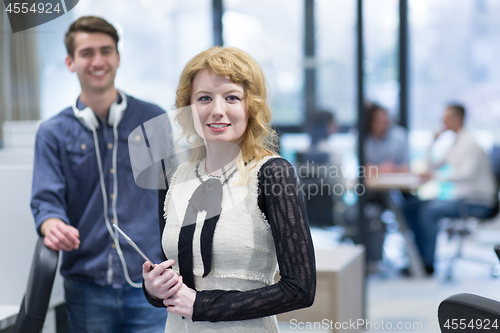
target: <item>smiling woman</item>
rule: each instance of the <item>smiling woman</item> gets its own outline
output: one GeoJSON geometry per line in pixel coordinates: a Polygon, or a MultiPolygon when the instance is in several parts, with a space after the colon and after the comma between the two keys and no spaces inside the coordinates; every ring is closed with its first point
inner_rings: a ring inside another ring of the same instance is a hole
{"type": "Polygon", "coordinates": [[[191,101],[203,129],[203,133],[197,133],[201,136],[208,142],[230,142],[241,145],[247,125],[248,104],[245,98],[244,85],[241,83],[233,83],[229,78],[216,75],[212,70],[206,69],[196,74],[193,83],[193,95],[191,101]]]}
{"type": "Polygon", "coordinates": [[[186,65],[179,82],[176,101],[178,111],[176,119],[188,141],[204,148],[196,150],[191,159],[178,167],[168,185],[168,193],[160,193],[159,208],[161,216],[162,244],[168,260],[152,268],[147,262],[143,265],[144,289],[148,301],[155,306],[166,306],[169,313],[165,331],[182,332],[203,332],[207,331],[230,332],[278,332],[275,314],[309,306],[313,303],[316,285],[314,252],[303,200],[298,188],[297,177],[291,164],[275,153],[275,133],[270,127],[271,113],[267,101],[266,83],[259,65],[240,49],[214,47],[197,55],[186,65]],[[278,266],[282,278],[275,284],[274,279],[278,266]]]}

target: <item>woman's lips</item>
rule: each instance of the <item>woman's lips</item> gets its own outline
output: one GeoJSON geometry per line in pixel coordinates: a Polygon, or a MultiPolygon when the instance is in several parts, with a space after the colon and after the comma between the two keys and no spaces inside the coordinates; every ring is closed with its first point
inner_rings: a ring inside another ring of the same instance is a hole
{"type": "Polygon", "coordinates": [[[226,130],[230,125],[231,124],[224,124],[212,123],[214,124],[209,124],[207,125],[212,131],[217,132],[222,132],[226,130]]]}

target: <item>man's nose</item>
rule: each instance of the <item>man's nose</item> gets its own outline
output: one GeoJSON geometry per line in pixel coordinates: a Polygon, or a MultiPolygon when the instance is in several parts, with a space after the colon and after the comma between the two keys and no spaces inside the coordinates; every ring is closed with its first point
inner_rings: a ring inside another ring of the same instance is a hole
{"type": "Polygon", "coordinates": [[[92,59],[91,65],[94,66],[98,67],[103,65],[104,63],[104,56],[102,55],[98,52],[99,53],[96,53],[92,59]]]}

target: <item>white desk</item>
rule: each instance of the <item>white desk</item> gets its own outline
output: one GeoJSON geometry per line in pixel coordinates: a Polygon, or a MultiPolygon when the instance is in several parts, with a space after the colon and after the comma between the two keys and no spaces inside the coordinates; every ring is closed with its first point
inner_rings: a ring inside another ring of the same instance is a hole
{"type": "Polygon", "coordinates": [[[325,320],[334,324],[329,326],[332,332],[341,333],[352,333],[361,332],[362,328],[350,330],[344,327],[340,327],[335,328],[335,323],[341,324],[365,318],[364,313],[364,281],[365,277],[364,268],[364,247],[361,245],[351,245],[347,246],[337,246],[330,249],[315,249],[317,277],[317,287],[314,303],[311,307],[297,310],[277,315],[278,321],[287,322],[291,323],[291,328],[293,329],[293,323],[303,323],[312,322],[321,323],[325,320]]]}
{"type": "MultiPolygon", "coordinates": [[[[36,243],[38,238],[30,208],[32,165],[27,164],[19,165],[7,165],[0,163],[0,211],[0,266],[2,270],[0,276],[0,329],[14,325],[26,288],[36,243]]],[[[63,302],[64,296],[62,278],[57,273],[53,288],[50,305],[52,309],[63,302]]],[[[21,160],[29,160],[29,155],[21,160]]],[[[47,319],[51,316],[49,312],[47,319]]]]}

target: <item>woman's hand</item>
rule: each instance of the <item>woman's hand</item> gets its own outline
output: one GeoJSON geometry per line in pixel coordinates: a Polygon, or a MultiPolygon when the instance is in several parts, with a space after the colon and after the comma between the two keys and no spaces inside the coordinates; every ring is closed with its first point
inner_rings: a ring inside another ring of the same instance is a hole
{"type": "MultiPolygon", "coordinates": [[[[182,284],[179,289],[172,297],[164,299],[163,303],[167,308],[168,312],[180,315],[185,318],[192,319],[193,309],[194,304],[196,296],[196,291],[188,287],[183,283],[182,284]]],[[[180,277],[181,283],[182,281],[182,277],[180,277]]]]}
{"type": "Polygon", "coordinates": [[[168,260],[156,265],[152,268],[149,262],[147,260],[143,265],[143,276],[147,292],[153,297],[159,299],[165,299],[170,297],[176,293],[182,286],[182,278],[180,277],[170,268],[175,262],[174,260],[168,260]]]}

